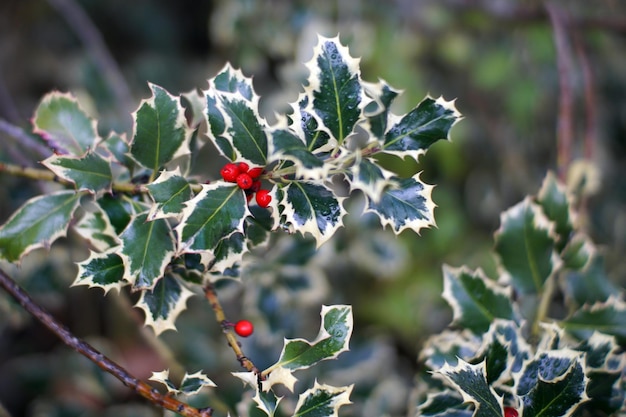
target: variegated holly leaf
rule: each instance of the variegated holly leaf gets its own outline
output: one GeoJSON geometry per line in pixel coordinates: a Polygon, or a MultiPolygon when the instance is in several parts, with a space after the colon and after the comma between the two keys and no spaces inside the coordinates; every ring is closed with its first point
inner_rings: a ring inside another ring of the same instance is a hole
{"type": "Polygon", "coordinates": [[[150,98],[142,101],[137,111],[133,113],[134,129],[133,136],[130,146],[130,153],[137,162],[155,172],[173,160],[189,153],[189,142],[191,131],[187,126],[183,108],[178,97],[172,95],[163,88],[153,84],[148,84],[153,94],[150,98]]]}
{"type": "Polygon", "coordinates": [[[25,203],[18,209],[13,214],[0,228],[0,257],[10,262],[20,261],[23,256],[38,248],[48,248],[57,239],[64,236],[78,206],[82,195],[74,191],[59,191],[53,193],[32,198],[25,203]]]}
{"type": "Polygon", "coordinates": [[[509,277],[515,289],[523,293],[540,293],[547,279],[553,276],[562,263],[556,252],[556,242],[557,236],[554,231],[554,225],[543,213],[540,207],[528,197],[526,199],[501,214],[501,225],[495,235],[495,249],[505,274],[509,277]]]}
{"type": "Polygon", "coordinates": [[[192,194],[191,186],[181,174],[179,169],[172,171],[163,171],[156,180],[146,186],[155,203],[152,207],[148,215],[148,221],[161,218],[179,218],[182,214],[185,202],[191,198],[192,194]]]}
{"type": "Polygon", "coordinates": [[[321,159],[310,151],[300,137],[298,137],[294,131],[289,128],[283,127],[279,127],[271,130],[270,155],[270,159],[268,162],[283,160],[292,161],[295,168],[295,174],[298,178],[307,179],[324,179],[327,175],[330,167],[321,159]]]}
{"type": "Polygon", "coordinates": [[[568,301],[573,302],[575,306],[591,305],[597,302],[606,302],[612,295],[623,294],[622,290],[612,283],[606,272],[604,260],[600,255],[597,254],[591,258],[587,267],[580,271],[573,271],[564,276],[563,283],[564,291],[568,301]]]}
{"type": "Polygon", "coordinates": [[[235,184],[217,182],[212,184],[203,184],[201,192],[186,203],[180,223],[176,229],[179,241],[179,251],[191,253],[214,252],[221,241],[236,232],[243,233],[244,218],[250,215],[246,201],[245,193],[235,184]]]}
{"type": "Polygon", "coordinates": [[[473,272],[466,268],[452,268],[445,265],[443,269],[444,277],[444,286],[443,297],[453,309],[453,323],[464,328],[468,329],[477,334],[485,333],[496,318],[512,320],[516,317],[512,305],[512,295],[509,287],[503,287],[484,275],[481,270],[473,272]]]}
{"type": "Polygon", "coordinates": [[[152,327],[157,335],[168,329],[176,330],[174,323],[179,314],[183,312],[186,308],[187,299],[194,294],[179,282],[180,281],[167,274],[157,281],[153,289],[141,291],[141,296],[135,306],[141,309],[145,312],[145,325],[152,327]]]}
{"type": "Polygon", "coordinates": [[[380,166],[376,161],[371,158],[361,158],[359,157],[350,170],[349,181],[351,190],[361,190],[373,203],[378,203],[382,197],[386,188],[393,186],[391,179],[394,174],[380,166]]]}
{"type": "Polygon", "coordinates": [[[445,391],[434,393],[429,393],[425,402],[418,407],[418,415],[428,417],[470,417],[473,415],[473,411],[467,409],[467,406],[464,402],[460,394],[451,390],[445,390],[445,391]]]}
{"type": "Polygon", "coordinates": [[[135,163],[130,156],[130,146],[125,133],[119,134],[115,133],[111,133],[108,137],[98,144],[97,150],[106,158],[110,158],[114,161],[130,170],[134,167],[135,163]]]}
{"type": "Polygon", "coordinates": [[[366,95],[373,100],[365,107],[365,113],[369,122],[369,132],[376,138],[383,139],[389,122],[390,106],[395,99],[401,92],[393,89],[382,79],[377,83],[363,83],[366,95]]]}
{"type": "Polygon", "coordinates": [[[117,232],[113,227],[106,212],[99,206],[95,204],[90,204],[82,217],[78,220],[74,226],[74,230],[86,240],[97,252],[103,252],[119,244],[119,240],[117,232]]]}
{"type": "Polygon", "coordinates": [[[601,329],[603,333],[615,336],[622,344],[626,339],[626,303],[622,300],[612,295],[606,302],[600,302],[590,305],[585,305],[581,308],[577,309],[573,314],[562,322],[562,326],[569,332],[582,339],[590,337],[594,331],[601,329]]]}
{"type": "Polygon", "coordinates": [[[454,365],[460,359],[469,360],[475,356],[481,346],[481,339],[477,336],[467,330],[459,331],[444,330],[440,333],[432,336],[428,339],[421,350],[419,359],[425,362],[427,367],[432,370],[438,370],[447,363],[454,365]]]}
{"type": "MultiPolygon", "coordinates": [[[[283,397],[277,397],[272,390],[259,389],[259,382],[258,375],[253,372],[233,372],[232,375],[240,379],[255,391],[255,395],[252,399],[256,405],[255,411],[260,410],[270,417],[274,417],[279,404],[283,397]]],[[[263,384],[266,381],[262,381],[263,384]]]]}
{"type": "Polygon", "coordinates": [[[99,191],[110,191],[112,182],[112,173],[110,163],[94,152],[88,152],[82,156],[72,156],[52,155],[41,163],[52,171],[58,177],[71,182],[75,184],[78,190],[86,190],[95,193],[99,191]]]}
{"type": "Polygon", "coordinates": [[[289,116],[291,122],[289,126],[295,133],[297,137],[303,141],[307,150],[314,154],[326,153],[332,151],[336,145],[336,141],[332,139],[327,131],[321,129],[317,119],[311,114],[309,105],[310,101],[309,95],[301,93],[296,103],[291,104],[294,113],[289,116]]]}
{"type": "Polygon", "coordinates": [[[555,225],[555,230],[559,237],[558,244],[558,251],[562,250],[569,240],[574,229],[573,223],[574,217],[571,200],[564,185],[560,183],[553,172],[549,172],[544,179],[542,186],[537,196],[537,202],[542,208],[545,214],[555,225]]]}
{"type": "Polygon", "coordinates": [[[588,379],[585,375],[585,368],[582,362],[581,353],[563,349],[539,353],[534,359],[526,363],[523,369],[516,377],[515,393],[522,399],[522,414],[527,417],[544,416],[564,416],[575,407],[588,399],[586,389],[588,379]]]}
{"type": "Polygon", "coordinates": [[[379,218],[383,227],[390,225],[395,234],[399,234],[406,229],[410,229],[417,233],[423,228],[435,225],[434,212],[435,205],[431,198],[431,194],[433,186],[421,182],[419,173],[410,178],[398,179],[385,189],[378,202],[368,199],[367,204],[366,211],[376,214],[379,218]]]}
{"type": "Polygon", "coordinates": [[[294,417],[337,417],[340,406],[352,404],[349,398],[353,388],[353,385],[341,387],[336,387],[319,383],[315,381],[314,387],[300,394],[298,401],[295,408],[294,417]]]}
{"type": "Polygon", "coordinates": [[[310,233],[315,239],[318,247],[329,239],[343,223],[343,217],[346,213],[342,203],[343,198],[337,197],[334,192],[325,185],[312,182],[303,181],[301,182],[292,182],[281,189],[282,200],[278,201],[273,198],[278,197],[278,193],[274,193],[272,201],[277,201],[279,205],[284,207],[283,215],[287,224],[291,224],[295,230],[303,235],[310,233]]]}
{"type": "Polygon", "coordinates": [[[286,339],[282,352],[278,361],[263,372],[263,376],[269,374],[272,379],[271,384],[282,383],[286,386],[292,388],[293,382],[291,375],[292,371],[308,368],[323,360],[335,359],[340,353],[347,351],[353,327],[352,307],[345,305],[336,305],[334,306],[323,306],[321,313],[322,321],[319,333],[315,340],[311,342],[303,339],[286,339]],[[284,375],[280,378],[276,378],[276,375],[284,375]]]}
{"type": "Polygon", "coordinates": [[[122,258],[117,253],[118,247],[107,252],[99,253],[92,251],[88,259],[78,263],[78,271],[77,276],[72,286],[84,285],[102,288],[106,294],[109,290],[114,289],[120,290],[124,286],[128,284],[124,279],[124,266],[122,258]]]}
{"type": "Polygon", "coordinates": [[[247,217],[244,227],[245,231],[245,235],[248,241],[248,246],[251,248],[261,246],[265,244],[269,241],[271,231],[275,228],[274,221],[271,211],[266,208],[259,207],[258,205],[248,206],[252,216],[247,217]]]}
{"type": "Polygon", "coordinates": [[[134,217],[128,226],[120,236],[122,247],[119,253],[124,262],[125,268],[124,278],[133,285],[133,289],[151,289],[163,275],[167,266],[170,262],[175,253],[175,242],[169,223],[163,219],[148,221],[148,213],[143,213],[134,217]]]}
{"type": "MultiPolygon", "coordinates": [[[[482,350],[478,356],[486,359],[488,375],[488,380],[507,380],[511,378],[512,373],[518,372],[526,361],[532,356],[532,348],[525,339],[520,324],[513,321],[497,319],[492,324],[487,334],[484,335],[483,340],[506,347],[508,358],[506,362],[506,367],[499,376],[492,372],[493,367],[497,366],[489,356],[489,352],[482,350]]],[[[487,350],[493,350],[490,346],[487,350]]],[[[496,350],[499,348],[492,348],[496,350]]]]}
{"type": "Polygon", "coordinates": [[[574,233],[560,253],[565,268],[573,270],[584,270],[592,261],[596,253],[595,246],[589,237],[581,233],[574,233]]]}
{"type": "Polygon", "coordinates": [[[209,126],[209,137],[224,156],[232,161],[239,160],[260,166],[265,166],[267,162],[268,148],[268,141],[266,131],[267,127],[265,122],[258,112],[259,97],[254,91],[251,79],[244,77],[240,70],[234,70],[230,65],[226,65],[210,82],[210,89],[204,92],[207,101],[206,116],[209,126]]]}
{"type": "Polygon", "coordinates": [[[341,146],[345,139],[352,134],[353,130],[363,115],[363,109],[367,102],[361,83],[359,64],[359,60],[350,56],[348,48],[342,45],[337,37],[333,38],[318,36],[318,43],[314,49],[313,57],[306,65],[310,72],[304,94],[309,97],[305,112],[312,115],[316,118],[320,129],[326,132],[337,145],[341,146]]]}
{"type": "Polygon", "coordinates": [[[486,374],[485,361],[474,365],[459,359],[458,363],[455,367],[447,364],[436,372],[444,377],[447,382],[461,394],[463,401],[473,404],[475,409],[472,417],[501,417],[503,414],[503,404],[502,399],[489,384],[487,381],[486,374]]]}
{"type": "Polygon", "coordinates": [[[403,116],[399,116],[389,113],[387,123],[387,127],[381,145],[383,152],[393,154],[403,158],[407,156],[416,159],[428,149],[435,142],[442,139],[449,139],[449,132],[453,125],[460,120],[461,116],[455,107],[453,101],[446,101],[441,97],[437,99],[426,97],[417,107],[403,116]]]}
{"type": "Polygon", "coordinates": [[[173,394],[196,395],[203,387],[215,387],[218,386],[200,371],[193,374],[185,373],[178,388],[169,378],[169,370],[165,370],[160,372],[153,372],[149,380],[161,383],[165,385],[169,393],[173,394]]]}
{"type": "Polygon", "coordinates": [[[213,252],[214,258],[209,263],[209,271],[214,272],[223,272],[235,266],[243,258],[243,254],[247,252],[246,239],[243,233],[235,232],[229,236],[220,240],[213,252]]]}
{"type": "Polygon", "coordinates": [[[133,205],[130,200],[119,195],[115,196],[109,194],[105,194],[96,201],[97,205],[104,211],[114,229],[116,234],[121,234],[129,223],[133,215],[136,214],[133,205]]]}
{"type": "Polygon", "coordinates": [[[97,133],[96,121],[89,117],[81,107],[73,95],[57,92],[53,92],[46,95],[42,100],[36,110],[33,119],[34,133],[41,135],[56,152],[62,154],[70,154],[76,156],[81,156],[89,150],[94,148],[100,139],[97,133]]]}

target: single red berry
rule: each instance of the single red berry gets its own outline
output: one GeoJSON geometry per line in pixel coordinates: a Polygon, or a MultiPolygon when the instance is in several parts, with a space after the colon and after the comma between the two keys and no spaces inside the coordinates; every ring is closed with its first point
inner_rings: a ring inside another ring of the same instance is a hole
{"type": "Polygon", "coordinates": [[[232,163],[228,163],[224,165],[225,166],[221,169],[220,173],[223,179],[228,182],[236,182],[237,178],[237,177],[240,173],[239,168],[236,164],[232,163]]]}
{"type": "Polygon", "coordinates": [[[237,334],[238,335],[242,337],[247,337],[253,334],[254,328],[253,324],[250,321],[246,320],[239,320],[234,326],[234,330],[237,334]]]}
{"type": "Polygon", "coordinates": [[[248,191],[252,192],[250,193],[255,193],[259,191],[261,188],[262,183],[258,180],[254,180],[252,185],[248,191]]]}
{"type": "Polygon", "coordinates": [[[259,206],[264,208],[268,207],[272,199],[271,195],[269,195],[269,190],[264,189],[260,189],[256,194],[256,201],[259,206]]]}
{"type": "Polygon", "coordinates": [[[518,417],[518,412],[515,408],[511,407],[504,407],[504,417],[518,417]]]}
{"type": "Polygon", "coordinates": [[[253,181],[249,174],[245,173],[240,173],[236,178],[237,183],[240,188],[245,190],[249,189],[253,185],[253,181]]]}
{"type": "Polygon", "coordinates": [[[249,165],[247,163],[243,162],[239,162],[238,164],[238,168],[240,173],[248,173],[249,169],[249,165]]]}
{"type": "Polygon", "coordinates": [[[254,167],[256,168],[251,168],[247,173],[254,179],[256,179],[260,177],[264,170],[264,168],[260,167],[254,167]]]}

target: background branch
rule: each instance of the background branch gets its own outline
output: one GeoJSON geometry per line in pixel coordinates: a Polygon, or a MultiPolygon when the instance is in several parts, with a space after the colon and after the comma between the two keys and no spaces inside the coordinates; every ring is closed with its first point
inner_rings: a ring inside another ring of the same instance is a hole
{"type": "Polygon", "coordinates": [[[30,296],[8,275],[0,269],[0,286],[10,295],[27,311],[43,324],[67,345],[96,364],[103,370],[114,376],[125,385],[132,389],[138,394],[158,406],[175,412],[186,417],[212,417],[213,410],[209,408],[197,409],[161,393],[146,383],[132,376],[122,367],[108,358],[84,341],[76,337],[65,327],[57,321],[46,311],[34,302],[30,296]]]}

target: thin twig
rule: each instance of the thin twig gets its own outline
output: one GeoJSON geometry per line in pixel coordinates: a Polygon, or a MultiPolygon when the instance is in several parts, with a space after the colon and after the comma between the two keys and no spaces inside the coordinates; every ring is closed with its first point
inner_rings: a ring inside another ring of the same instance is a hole
{"type": "Polygon", "coordinates": [[[585,113],[586,117],[585,124],[584,147],[584,157],[588,160],[593,160],[595,144],[597,141],[597,103],[595,91],[595,86],[593,72],[582,41],[578,33],[575,33],[574,42],[576,53],[581,66],[584,88],[585,113]]]}
{"type": "Polygon", "coordinates": [[[129,374],[130,373],[84,341],[75,336],[41,307],[9,276],[4,271],[0,270],[0,285],[27,311],[43,324],[67,345],[96,364],[103,370],[118,378],[123,384],[132,389],[138,394],[158,406],[175,412],[186,417],[211,417],[214,411],[210,408],[197,409],[179,401],[172,397],[162,394],[153,387],[129,374]]]}
{"type": "Polygon", "coordinates": [[[559,98],[559,112],[557,124],[557,167],[560,179],[564,182],[567,171],[572,158],[573,128],[573,105],[572,88],[570,80],[570,73],[572,65],[572,60],[571,53],[567,37],[567,32],[564,12],[557,7],[552,3],[546,3],[546,8],[550,17],[553,28],[556,51],[560,93],[559,98]]]}
{"type": "Polygon", "coordinates": [[[0,131],[15,139],[15,142],[24,148],[34,153],[39,158],[44,158],[50,155],[52,152],[48,147],[38,142],[23,129],[0,118],[0,131]]]}
{"type": "Polygon", "coordinates": [[[130,113],[133,100],[128,86],[120,68],[107,47],[100,32],[79,4],[71,0],[47,0],[65,19],[78,36],[112,90],[118,105],[117,106],[121,116],[125,116],[130,113]]]}
{"type": "Polygon", "coordinates": [[[229,344],[236,356],[242,367],[251,372],[254,372],[259,378],[261,374],[258,369],[250,359],[246,357],[232,329],[232,326],[226,317],[224,311],[218,298],[213,284],[209,283],[204,288],[205,296],[214,311],[217,321],[221,326],[229,344]]]}

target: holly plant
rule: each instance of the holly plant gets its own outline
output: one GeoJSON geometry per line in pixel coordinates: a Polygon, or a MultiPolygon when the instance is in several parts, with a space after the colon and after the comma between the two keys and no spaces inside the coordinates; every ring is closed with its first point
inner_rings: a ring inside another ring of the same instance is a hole
{"type": "MultiPolygon", "coordinates": [[[[229,322],[223,312],[214,285],[218,280],[239,278],[248,253],[271,244],[272,233],[296,233],[314,240],[316,249],[330,239],[343,224],[346,199],[357,193],[365,199],[364,211],[376,215],[381,225],[398,234],[407,229],[416,232],[435,224],[430,186],[421,181],[419,174],[403,178],[379,160],[384,154],[417,160],[436,141],[448,138],[451,127],[461,118],[453,102],[428,96],[407,114],[395,115],[390,109],[399,92],[383,81],[373,83],[362,80],[358,61],[337,38],[320,37],[307,66],[309,74],[302,92],[284,115],[279,113],[271,123],[261,116],[252,80],[228,64],[209,80],[208,90],[175,96],[158,85],[150,84],[151,97],[142,101],[132,116],[133,132],[101,134],[94,119],[83,110],[73,95],[55,91],[43,97],[32,119],[34,131],[51,147],[51,154],[41,163],[48,171],[4,166],[4,172],[57,182],[60,186],[27,200],[0,228],[0,258],[17,264],[35,249],[47,248],[71,229],[88,241],[91,255],[79,263],[74,284],[102,288],[105,292],[126,287],[139,295],[136,306],[145,312],[145,323],[158,334],[175,327],[175,321],[192,295],[205,296],[245,372],[235,373],[254,393],[255,406],[272,417],[282,398],[273,392],[277,383],[294,391],[294,372],[335,357],[347,350],[352,330],[352,309],[346,305],[322,306],[320,332],[313,341],[302,339],[287,340],[275,364],[261,371],[243,353],[235,335],[250,336],[254,330],[249,321],[229,322]],[[222,163],[207,168],[198,153],[205,144],[222,157],[222,163]],[[191,173],[199,164],[213,173],[204,178],[191,173]]],[[[186,415],[212,415],[211,407],[199,411],[173,400],[172,394],[197,392],[201,387],[215,385],[203,372],[186,375],[179,387],[172,383],[167,370],[154,373],[153,380],[163,383],[171,395],[161,396],[138,380],[117,376],[156,404],[186,415]]],[[[317,382],[299,396],[293,415],[336,416],[340,406],[348,403],[352,386],[334,387],[317,382]]]]}
{"type": "Polygon", "coordinates": [[[499,275],[492,279],[479,269],[444,267],[444,298],[453,309],[453,321],[450,329],[429,339],[420,356],[431,373],[423,375],[418,414],[424,416],[540,417],[624,415],[626,379],[624,345],[626,341],[626,305],[624,292],[612,284],[605,274],[603,257],[580,227],[573,205],[573,199],[552,174],[548,174],[537,196],[528,197],[502,214],[500,227],[495,236],[495,252],[499,266],[499,275]]]}

